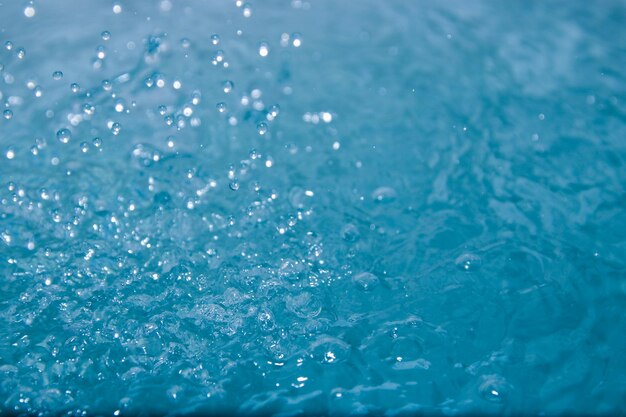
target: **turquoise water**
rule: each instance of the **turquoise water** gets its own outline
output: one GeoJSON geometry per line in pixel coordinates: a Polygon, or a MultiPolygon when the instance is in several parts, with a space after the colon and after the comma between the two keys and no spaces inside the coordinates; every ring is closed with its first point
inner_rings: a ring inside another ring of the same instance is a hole
{"type": "Polygon", "coordinates": [[[236,1],[3,1],[0,5],[0,385],[0,409],[16,414],[129,415],[218,413],[274,415],[384,415],[496,413],[512,415],[609,414],[626,413],[626,3],[618,1],[529,2],[264,0],[236,1]]]}

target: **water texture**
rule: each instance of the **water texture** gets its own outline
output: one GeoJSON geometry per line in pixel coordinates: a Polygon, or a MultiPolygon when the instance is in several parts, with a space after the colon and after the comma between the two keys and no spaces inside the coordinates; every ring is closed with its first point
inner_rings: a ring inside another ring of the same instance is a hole
{"type": "Polygon", "coordinates": [[[622,1],[375,1],[329,0],[183,1],[0,1],[0,409],[13,414],[128,415],[230,413],[286,416],[320,414],[343,415],[483,414],[532,415],[613,414],[626,413],[626,4],[622,1]]]}

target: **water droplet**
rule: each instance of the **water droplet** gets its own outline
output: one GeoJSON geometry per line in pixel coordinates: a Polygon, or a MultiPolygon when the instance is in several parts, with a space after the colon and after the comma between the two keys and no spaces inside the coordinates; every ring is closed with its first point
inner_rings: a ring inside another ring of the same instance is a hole
{"type": "Polygon", "coordinates": [[[60,71],[54,71],[52,75],[53,79],[55,80],[59,80],[63,78],[63,73],[60,71]]]}
{"type": "Polygon", "coordinates": [[[87,142],[83,142],[80,144],[80,148],[83,153],[87,153],[89,150],[89,144],[87,142]]]}
{"type": "Polygon", "coordinates": [[[291,35],[292,45],[297,48],[301,46],[302,45],[302,41],[301,36],[299,33],[294,33],[291,35]]]}
{"type": "Polygon", "coordinates": [[[15,150],[14,152],[13,148],[8,148],[6,152],[6,158],[10,160],[14,158],[15,156],[15,150]]]}
{"type": "Polygon", "coordinates": [[[27,18],[31,18],[34,17],[36,13],[36,9],[32,6],[27,6],[24,10],[24,14],[27,18]]]}
{"type": "Polygon", "coordinates": [[[228,81],[228,80],[223,82],[222,86],[224,93],[230,93],[234,87],[234,83],[232,81],[228,81]]]}
{"type": "Polygon", "coordinates": [[[7,120],[8,120],[12,119],[13,115],[13,114],[12,110],[8,109],[7,109],[3,111],[3,117],[7,120]]]}
{"type": "Polygon", "coordinates": [[[258,134],[262,136],[266,134],[268,130],[268,127],[266,123],[264,122],[260,122],[257,126],[257,130],[258,134]]]}
{"type": "Polygon", "coordinates": [[[265,57],[268,56],[269,52],[269,45],[265,42],[263,42],[259,44],[259,50],[258,52],[261,57],[265,57]]]}
{"type": "Polygon", "coordinates": [[[43,95],[43,89],[39,86],[35,86],[34,91],[35,97],[39,98],[40,97],[43,95]]]}
{"type": "Polygon", "coordinates": [[[224,113],[227,109],[227,105],[223,102],[219,102],[221,103],[217,103],[216,107],[217,109],[220,113],[224,113]]]}
{"type": "Polygon", "coordinates": [[[71,91],[74,93],[78,93],[80,91],[80,87],[79,84],[75,83],[72,83],[70,87],[71,91]]]}
{"type": "Polygon", "coordinates": [[[217,45],[220,43],[220,36],[217,34],[212,34],[210,40],[211,38],[211,44],[216,46],[217,45]]]}
{"type": "Polygon", "coordinates": [[[240,186],[239,182],[235,179],[236,180],[232,180],[229,184],[229,188],[234,191],[237,191],[240,187],[240,186]]]}
{"type": "Polygon", "coordinates": [[[122,11],[122,6],[119,4],[114,4],[113,9],[112,9],[115,14],[120,14],[122,11]]]}
{"type": "Polygon", "coordinates": [[[101,34],[101,36],[102,40],[107,41],[111,39],[111,33],[108,31],[103,31],[101,34]]]}
{"type": "Polygon", "coordinates": [[[369,272],[362,272],[357,274],[352,277],[352,282],[360,289],[364,291],[369,291],[378,286],[379,282],[379,278],[375,275],[369,272]]]}
{"type": "Polygon", "coordinates": [[[356,242],[360,237],[360,233],[358,229],[354,224],[350,223],[349,223],[342,227],[340,234],[343,240],[347,242],[356,242]]]}
{"type": "Polygon", "coordinates": [[[69,129],[64,128],[59,130],[58,130],[56,134],[57,138],[61,143],[66,144],[71,140],[71,133],[69,129]]]}
{"type": "Polygon", "coordinates": [[[17,57],[20,59],[24,59],[26,54],[26,52],[24,48],[19,48],[17,51],[17,57]]]}
{"type": "Polygon", "coordinates": [[[464,271],[471,272],[476,270],[480,268],[482,264],[482,259],[478,255],[470,253],[466,253],[461,255],[455,259],[455,263],[458,268],[464,271]]]}
{"type": "Polygon", "coordinates": [[[244,17],[248,18],[252,15],[252,11],[251,6],[247,3],[243,5],[243,12],[242,12],[244,17]]]}
{"type": "Polygon", "coordinates": [[[116,122],[114,122],[111,126],[111,128],[110,129],[114,136],[119,134],[121,130],[121,126],[120,123],[116,122]]]}
{"type": "Polygon", "coordinates": [[[100,148],[102,145],[102,141],[99,137],[95,137],[92,141],[93,145],[97,148],[100,148]]]}
{"type": "Polygon", "coordinates": [[[88,115],[93,115],[95,111],[95,107],[91,104],[89,103],[85,103],[82,107],[84,113],[88,115]]]}

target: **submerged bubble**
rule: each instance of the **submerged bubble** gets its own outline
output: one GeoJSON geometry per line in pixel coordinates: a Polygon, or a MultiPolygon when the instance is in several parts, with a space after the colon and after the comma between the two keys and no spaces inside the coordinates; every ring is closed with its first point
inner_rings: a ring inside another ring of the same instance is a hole
{"type": "Polygon", "coordinates": [[[229,188],[234,191],[237,191],[240,187],[240,186],[239,182],[235,179],[236,180],[232,180],[229,184],[229,188]]]}
{"type": "Polygon", "coordinates": [[[476,270],[480,268],[482,264],[482,259],[478,255],[470,253],[465,253],[456,258],[455,261],[456,266],[460,269],[467,272],[471,272],[476,270]]]}
{"type": "Polygon", "coordinates": [[[511,388],[510,384],[501,376],[494,374],[490,375],[483,375],[481,378],[482,382],[478,388],[479,392],[484,399],[490,402],[500,403],[506,400],[507,397],[511,388]]]}
{"type": "Polygon", "coordinates": [[[24,59],[26,54],[26,52],[24,48],[19,48],[17,51],[17,57],[20,59],[24,59]]]}
{"type": "Polygon", "coordinates": [[[210,36],[211,44],[216,46],[217,45],[220,43],[220,36],[218,34],[214,34],[210,36]]]}
{"type": "Polygon", "coordinates": [[[56,134],[58,141],[64,144],[67,144],[71,139],[71,133],[69,129],[64,128],[59,130],[58,130],[56,134]]]}
{"type": "Polygon", "coordinates": [[[369,291],[375,288],[379,283],[379,278],[375,275],[369,272],[362,272],[352,277],[352,282],[360,289],[364,291],[369,291]]]}
{"type": "Polygon", "coordinates": [[[70,86],[71,91],[74,93],[78,93],[80,91],[80,87],[79,84],[75,83],[72,83],[70,86]]]}
{"type": "Polygon", "coordinates": [[[3,117],[7,120],[8,120],[12,119],[13,115],[13,114],[12,110],[8,109],[7,109],[3,111],[3,117]]]}
{"type": "Polygon", "coordinates": [[[53,79],[55,80],[59,80],[63,78],[63,72],[59,71],[54,71],[52,75],[53,79]]]}
{"type": "Polygon", "coordinates": [[[103,31],[101,34],[101,36],[102,40],[107,41],[111,39],[111,33],[108,31],[103,31]]]}

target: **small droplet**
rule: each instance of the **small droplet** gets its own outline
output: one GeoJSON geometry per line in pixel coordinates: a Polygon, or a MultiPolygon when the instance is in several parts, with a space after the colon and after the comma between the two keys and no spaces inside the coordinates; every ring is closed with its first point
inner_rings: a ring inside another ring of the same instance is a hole
{"type": "Polygon", "coordinates": [[[216,46],[217,45],[220,43],[220,38],[218,34],[213,34],[210,39],[211,39],[211,44],[216,46]]]}
{"type": "Polygon", "coordinates": [[[122,6],[118,4],[115,4],[113,7],[113,12],[116,14],[120,14],[122,11],[122,6]]]}
{"type": "Polygon", "coordinates": [[[222,86],[224,93],[230,93],[234,87],[234,85],[232,81],[228,81],[228,80],[223,82],[222,86]]]}
{"type": "Polygon", "coordinates": [[[14,159],[15,155],[15,150],[14,152],[13,148],[8,148],[6,152],[6,158],[10,160],[13,159],[14,159]]]}
{"type": "Polygon", "coordinates": [[[101,38],[105,41],[107,41],[111,39],[111,33],[108,31],[103,31],[101,34],[101,38]]]}
{"type": "Polygon", "coordinates": [[[17,51],[17,57],[20,59],[24,59],[26,54],[26,52],[24,48],[19,48],[17,51]]]}
{"type": "Polygon", "coordinates": [[[379,283],[379,278],[375,275],[371,273],[367,272],[362,272],[352,277],[352,282],[360,289],[364,291],[369,291],[376,287],[379,283]]]}
{"type": "Polygon", "coordinates": [[[235,179],[236,180],[232,180],[229,184],[229,188],[234,191],[237,191],[240,187],[240,186],[239,182],[235,179]]]}
{"type": "Polygon", "coordinates": [[[53,72],[52,76],[54,80],[59,80],[63,78],[63,73],[60,71],[57,71],[53,72]]]}
{"type": "Polygon", "coordinates": [[[87,153],[89,150],[89,144],[87,142],[83,142],[80,144],[80,148],[83,153],[87,153]]]}
{"type": "Polygon", "coordinates": [[[80,91],[80,87],[79,84],[75,83],[72,83],[70,87],[71,91],[74,93],[78,93],[80,91]]]}
{"type": "Polygon", "coordinates": [[[121,126],[120,123],[116,122],[114,122],[111,126],[111,133],[112,131],[113,135],[117,135],[119,134],[121,130],[121,126]]]}
{"type": "Polygon", "coordinates": [[[269,52],[269,46],[267,43],[263,42],[259,44],[259,50],[258,52],[261,57],[265,57],[268,56],[269,52]]]}
{"type": "Polygon", "coordinates": [[[12,119],[13,115],[13,114],[12,110],[8,109],[7,109],[3,111],[3,117],[7,120],[8,120],[12,119]]]}
{"type": "Polygon", "coordinates": [[[260,122],[257,126],[257,130],[258,134],[262,136],[266,134],[268,130],[267,124],[264,122],[260,122]]]}
{"type": "Polygon", "coordinates": [[[64,128],[59,130],[58,130],[56,134],[57,138],[61,143],[66,144],[71,140],[71,133],[69,129],[64,128]]]}
{"type": "Polygon", "coordinates": [[[219,112],[222,113],[226,112],[227,108],[227,105],[223,102],[219,102],[221,103],[217,103],[216,107],[219,112]]]}
{"type": "Polygon", "coordinates": [[[243,5],[243,16],[247,18],[248,18],[252,15],[252,11],[251,6],[247,3],[243,5]]]}
{"type": "Polygon", "coordinates": [[[27,18],[31,18],[34,17],[36,13],[36,9],[32,6],[27,6],[24,10],[24,14],[27,18]]]}
{"type": "Polygon", "coordinates": [[[102,141],[99,137],[95,137],[92,141],[93,145],[97,148],[100,148],[102,145],[102,141]]]}
{"type": "Polygon", "coordinates": [[[482,259],[478,255],[470,253],[465,253],[456,258],[455,263],[458,268],[462,270],[467,272],[471,272],[476,270],[480,268],[482,264],[482,259]]]}
{"type": "Polygon", "coordinates": [[[301,46],[302,42],[301,35],[298,33],[294,33],[291,35],[292,45],[297,48],[301,46]]]}

